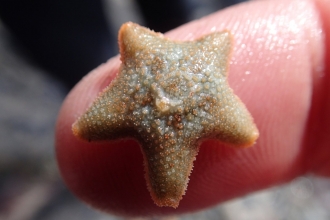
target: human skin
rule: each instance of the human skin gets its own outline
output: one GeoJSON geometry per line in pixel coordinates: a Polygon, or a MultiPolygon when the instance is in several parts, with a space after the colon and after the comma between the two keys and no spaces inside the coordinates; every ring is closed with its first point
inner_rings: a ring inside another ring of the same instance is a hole
{"type": "Polygon", "coordinates": [[[177,209],[157,207],[153,202],[146,187],[143,168],[143,156],[137,143],[133,140],[108,141],[100,143],[84,142],[73,136],[71,126],[78,117],[83,114],[97,96],[111,81],[117,75],[120,62],[118,56],[113,58],[90,73],[79,82],[66,98],[59,114],[56,129],[56,152],[60,171],[66,184],[81,200],[94,207],[110,213],[133,216],[144,216],[177,214],[199,210],[262,189],[289,181],[307,172],[330,177],[330,104],[329,41],[330,25],[329,20],[330,2],[325,0],[306,1],[296,0],[274,0],[272,1],[255,1],[238,5],[218,12],[202,19],[187,24],[167,33],[166,36],[174,40],[192,40],[214,31],[230,30],[234,37],[234,45],[232,57],[229,67],[229,83],[235,93],[244,102],[251,113],[260,132],[260,136],[255,146],[245,149],[238,149],[227,147],[215,141],[205,141],[201,146],[190,179],[186,193],[177,209]]]}

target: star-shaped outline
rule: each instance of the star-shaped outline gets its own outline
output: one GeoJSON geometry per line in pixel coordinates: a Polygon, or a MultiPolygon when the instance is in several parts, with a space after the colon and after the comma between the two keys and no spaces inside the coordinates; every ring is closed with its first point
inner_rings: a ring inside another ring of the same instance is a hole
{"type": "Polygon", "coordinates": [[[122,64],[118,75],[111,83],[99,96],[92,105],[73,125],[73,133],[81,139],[91,141],[110,140],[128,137],[133,137],[139,141],[144,156],[147,186],[156,205],[177,207],[185,192],[196,155],[197,155],[201,141],[205,139],[217,139],[227,145],[245,147],[253,145],[259,134],[250,114],[242,102],[234,94],[227,81],[227,71],[232,45],[232,37],[229,31],[218,32],[210,34],[194,41],[182,42],[171,41],[160,34],[130,22],[123,25],[119,32],[119,43],[122,64]]]}

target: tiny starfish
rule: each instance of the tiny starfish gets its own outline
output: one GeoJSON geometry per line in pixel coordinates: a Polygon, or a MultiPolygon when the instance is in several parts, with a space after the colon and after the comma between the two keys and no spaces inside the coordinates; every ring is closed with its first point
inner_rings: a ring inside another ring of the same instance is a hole
{"type": "Polygon", "coordinates": [[[232,44],[231,34],[227,31],[213,33],[196,40],[187,42],[178,42],[167,39],[161,34],[130,22],[123,25],[119,32],[119,44],[122,63],[118,75],[111,83],[99,96],[92,105],[73,125],[73,134],[82,140],[95,141],[110,140],[130,137],[134,138],[139,142],[144,158],[147,186],[155,203],[159,206],[170,206],[176,208],[185,193],[195,158],[198,152],[200,143],[205,139],[216,139],[229,146],[247,147],[253,145],[259,134],[251,116],[246,108],[229,86],[227,80],[227,70],[232,44]]]}

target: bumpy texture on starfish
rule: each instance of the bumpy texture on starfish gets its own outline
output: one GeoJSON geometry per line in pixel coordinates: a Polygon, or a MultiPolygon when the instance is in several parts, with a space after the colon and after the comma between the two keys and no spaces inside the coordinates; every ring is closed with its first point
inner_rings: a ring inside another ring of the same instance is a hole
{"type": "Polygon", "coordinates": [[[195,158],[198,152],[200,143],[204,139],[217,139],[227,145],[242,147],[253,145],[258,136],[258,131],[249,113],[242,102],[233,93],[227,82],[227,70],[232,44],[230,32],[213,33],[191,42],[177,42],[169,40],[162,35],[133,23],[125,23],[119,31],[119,43],[122,64],[118,75],[100,95],[93,104],[73,125],[73,133],[79,138],[90,141],[111,140],[119,138],[134,137],[140,144],[144,158],[147,186],[155,203],[160,206],[171,206],[176,208],[185,193],[195,158]]]}

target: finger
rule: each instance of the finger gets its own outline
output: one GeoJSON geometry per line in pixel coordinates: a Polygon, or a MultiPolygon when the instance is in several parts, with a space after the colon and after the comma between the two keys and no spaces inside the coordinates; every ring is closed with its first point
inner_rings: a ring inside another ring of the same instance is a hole
{"type": "Polygon", "coordinates": [[[213,31],[229,30],[233,33],[235,46],[229,72],[229,83],[235,92],[247,106],[254,118],[260,132],[260,137],[256,146],[248,149],[231,149],[213,141],[206,141],[202,145],[191,176],[187,192],[177,209],[167,208],[160,208],[154,205],[147,190],[142,167],[142,155],[136,142],[130,140],[102,143],[88,143],[77,140],[72,134],[71,125],[86,109],[104,87],[108,85],[118,72],[119,62],[118,57],[112,59],[89,74],[71,91],[64,103],[58,119],[56,134],[57,157],[62,175],[69,188],[79,197],[90,205],[108,212],[130,215],[147,215],[180,213],[196,210],[213,205],[222,201],[279,183],[284,182],[307,171],[304,142],[314,87],[318,87],[322,80],[316,80],[322,72],[316,70],[321,64],[323,56],[322,49],[323,41],[319,16],[314,4],[309,1],[282,1],[257,1],[236,6],[191,23],[174,30],[167,34],[169,38],[177,40],[191,40],[213,31]]]}

